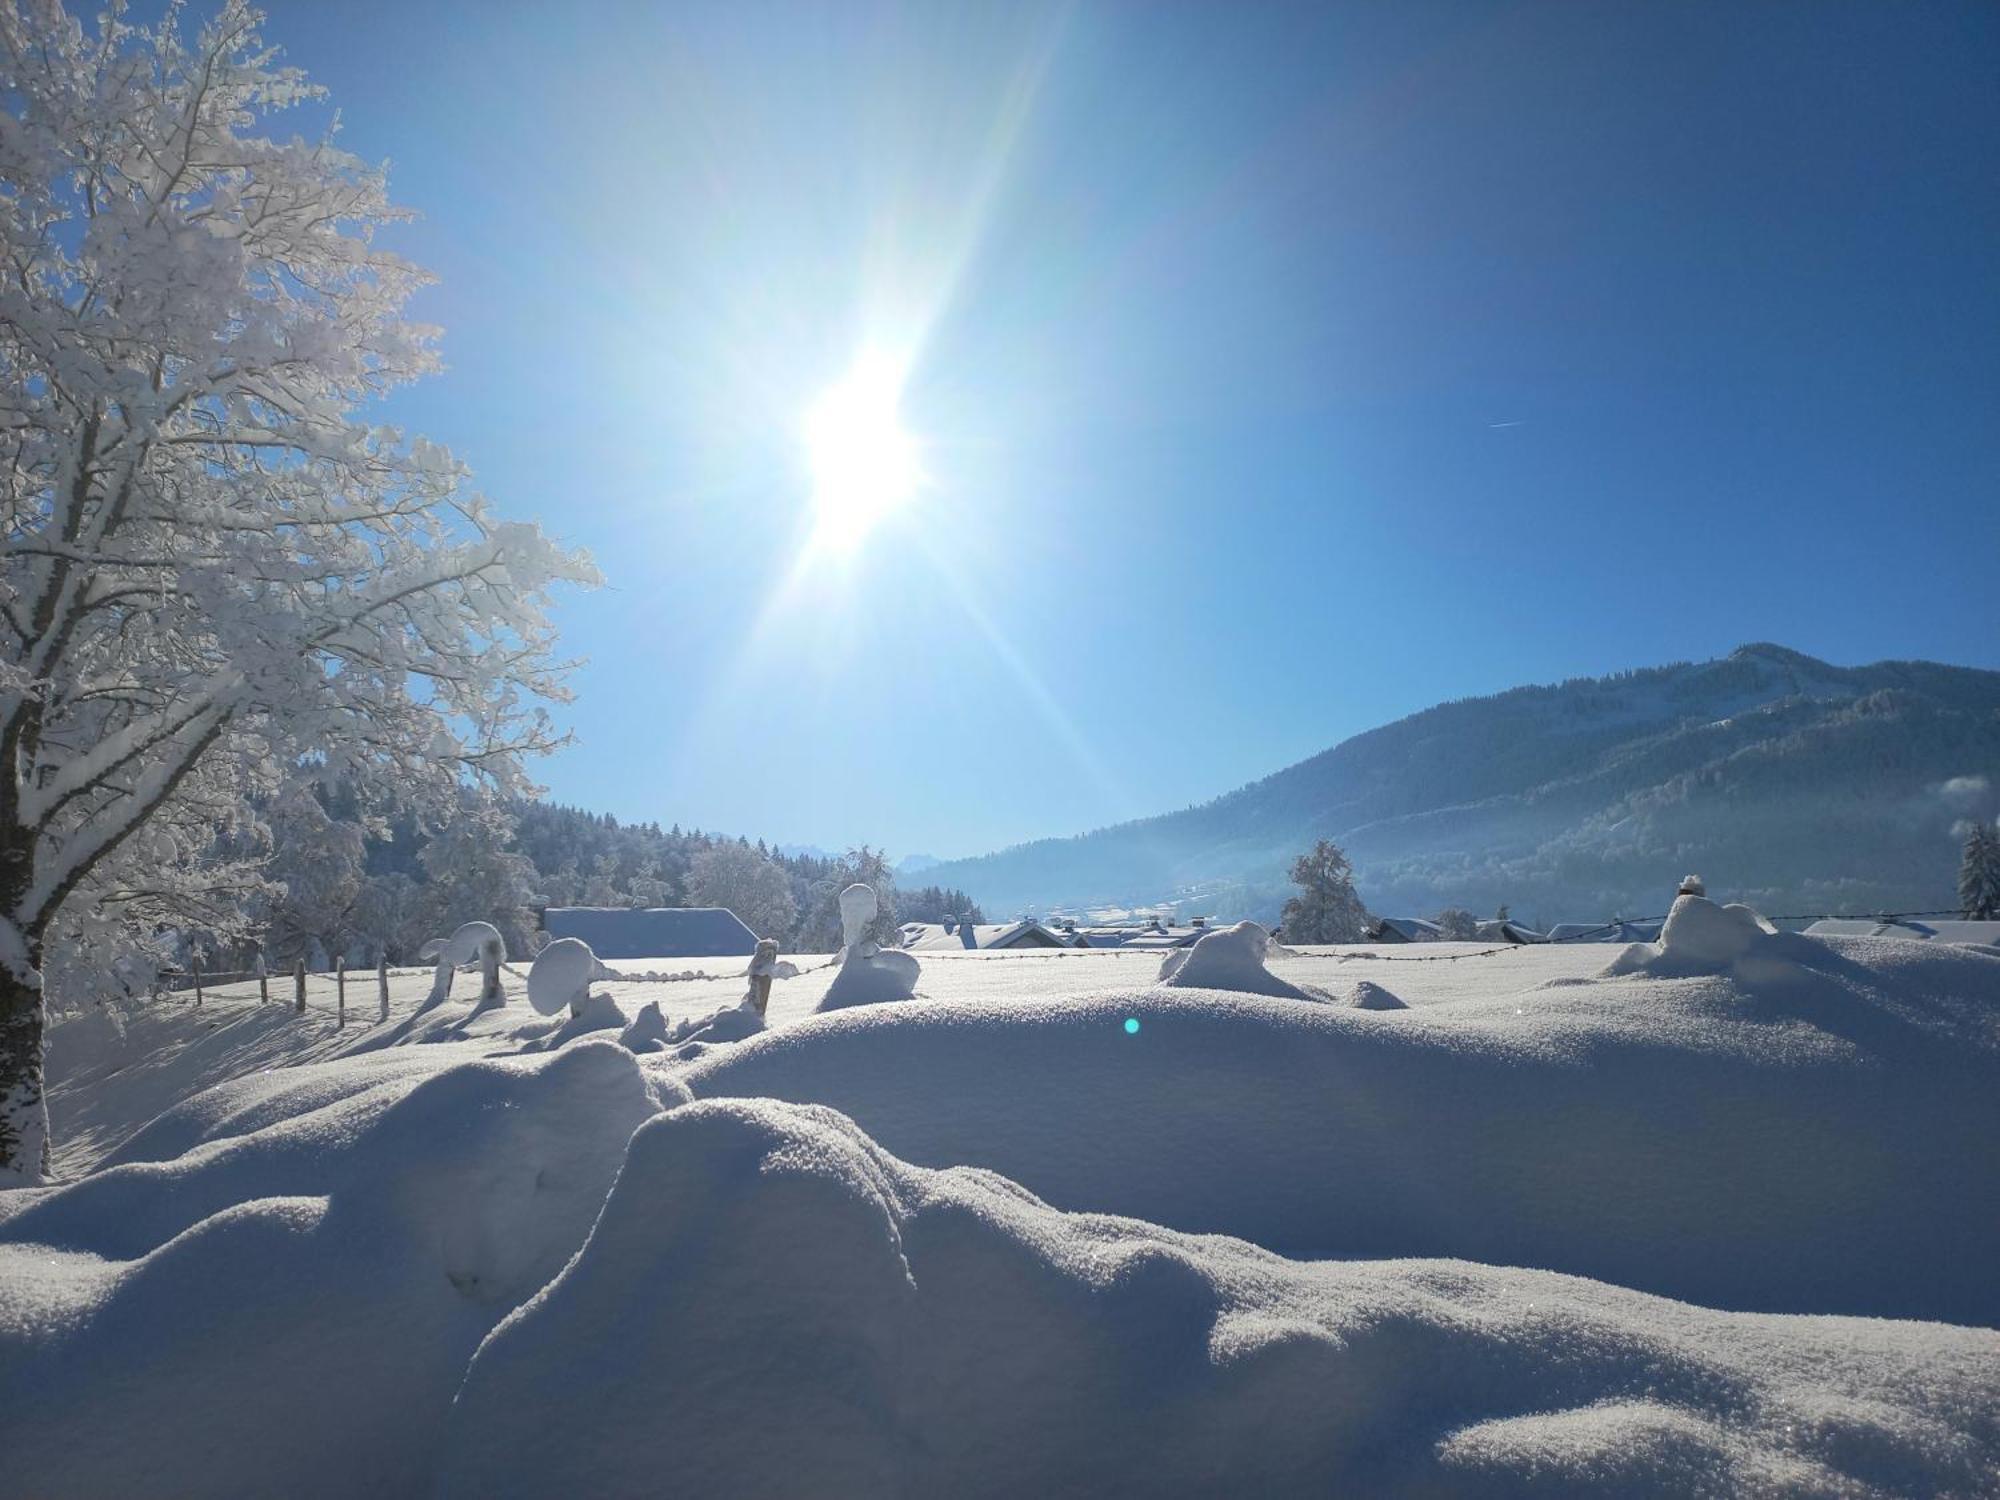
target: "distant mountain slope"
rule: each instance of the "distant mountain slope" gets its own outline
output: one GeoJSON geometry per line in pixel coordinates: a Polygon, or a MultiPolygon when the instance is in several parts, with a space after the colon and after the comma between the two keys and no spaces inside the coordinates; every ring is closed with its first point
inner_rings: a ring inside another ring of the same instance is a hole
{"type": "Polygon", "coordinates": [[[1453,903],[1484,912],[1503,900],[1521,917],[1547,921],[1662,910],[1679,874],[1699,870],[1715,890],[1788,910],[1913,908],[1951,905],[1958,856],[1951,826],[1970,809],[1944,783],[1979,775],[2000,786],[2000,673],[1916,661],[1841,668],[1781,647],[1756,643],[1715,662],[1685,663],[1444,704],[1367,733],[1200,807],[933,867],[926,878],[966,889],[990,912],[1186,900],[1219,916],[1274,914],[1291,858],[1318,837],[1334,837],[1355,861],[1362,895],[1377,912],[1425,912],[1453,903]]]}

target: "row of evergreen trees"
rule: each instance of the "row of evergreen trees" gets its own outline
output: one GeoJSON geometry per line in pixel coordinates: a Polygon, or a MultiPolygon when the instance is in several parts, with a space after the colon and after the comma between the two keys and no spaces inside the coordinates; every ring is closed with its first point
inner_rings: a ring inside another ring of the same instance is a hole
{"type": "Polygon", "coordinates": [[[840,939],[838,892],[857,880],[874,885],[882,898],[878,938],[889,943],[897,923],[983,915],[964,892],[932,885],[901,892],[883,852],[865,845],[838,856],[783,852],[762,841],[619,819],[541,800],[504,803],[468,795],[441,826],[370,819],[350,794],[300,791],[265,810],[261,823],[268,853],[264,890],[253,894],[249,947],[190,934],[187,947],[211,961],[249,960],[251,950],[280,965],[302,957],[318,968],[341,956],[354,963],[411,962],[424,942],[472,919],[494,922],[517,957],[537,947],[540,910],[550,906],[726,906],[761,936],[776,936],[789,951],[829,951],[840,939]]]}

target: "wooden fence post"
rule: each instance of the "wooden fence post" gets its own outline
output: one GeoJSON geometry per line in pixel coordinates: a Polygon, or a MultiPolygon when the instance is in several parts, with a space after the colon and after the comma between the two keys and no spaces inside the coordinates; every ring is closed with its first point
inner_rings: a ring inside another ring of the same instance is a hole
{"type": "Polygon", "coordinates": [[[345,1029],[345,957],[337,957],[335,969],[337,992],[337,1029],[345,1029]]]}
{"type": "Polygon", "coordinates": [[[378,1020],[385,1023],[389,1018],[389,994],[387,957],[385,952],[378,960],[377,977],[379,1012],[378,1020]]]}
{"type": "Polygon", "coordinates": [[[306,1009],[306,971],[304,957],[295,960],[294,971],[295,999],[295,1013],[303,1015],[306,1009]]]}
{"type": "Polygon", "coordinates": [[[202,1006],[203,1001],[202,974],[200,960],[197,955],[191,961],[196,1007],[202,1006]]]}
{"type": "Polygon", "coordinates": [[[260,1004],[268,1004],[270,1000],[267,967],[261,953],[257,962],[257,975],[260,993],[260,1004]]]}

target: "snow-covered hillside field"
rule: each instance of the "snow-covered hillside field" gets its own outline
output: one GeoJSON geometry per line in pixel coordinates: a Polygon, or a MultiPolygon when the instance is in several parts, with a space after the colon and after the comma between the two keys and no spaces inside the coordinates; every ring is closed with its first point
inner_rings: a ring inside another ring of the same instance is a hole
{"type": "MultiPolygon", "coordinates": [[[[720,1494],[2000,1494],[2000,952],[1890,939],[1813,940],[1734,926],[1707,904],[1659,947],[1535,947],[1456,962],[1411,962],[1412,950],[1315,949],[1258,964],[1221,944],[1162,986],[1157,953],[925,954],[916,1000],[815,1014],[834,969],[777,982],[766,1032],[728,1021],[692,1044],[659,1040],[742,997],[743,979],[634,978],[601,985],[584,1021],[536,1016],[511,978],[509,1005],[472,1015],[475,980],[420,1017],[429,973],[395,975],[388,1022],[376,1022],[373,975],[350,981],[348,1027],[334,1028],[332,980],[315,977],[304,1017],[242,985],[130,1017],[67,1018],[50,1035],[51,1101],[66,1183],[0,1196],[0,1484],[15,1496],[720,1494]]],[[[742,959],[675,964],[722,975],[742,959]]]]}

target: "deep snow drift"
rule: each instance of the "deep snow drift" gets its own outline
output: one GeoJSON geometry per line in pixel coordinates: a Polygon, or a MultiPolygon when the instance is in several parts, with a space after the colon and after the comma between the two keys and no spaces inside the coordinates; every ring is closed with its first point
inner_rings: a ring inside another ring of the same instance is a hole
{"type": "Polygon", "coordinates": [[[407,1494],[425,1466],[464,1366],[490,1326],[557,1272],[591,1228],[637,1124],[677,1097],[644,1080],[631,1053],[588,1041],[542,1060],[457,1063],[420,1080],[366,1064],[350,1090],[290,1096],[290,1116],[198,1146],[170,1160],[115,1166],[35,1202],[0,1225],[0,1407],[7,1411],[6,1490],[22,1496],[407,1494]]]}
{"type": "MultiPolygon", "coordinates": [[[[103,1142],[165,1107],[81,1181],[0,1198],[0,1490],[41,1496],[647,1493],[942,1494],[1082,1491],[1401,1494],[1994,1493],[2000,1466],[2000,1195],[2000,957],[1891,939],[1715,941],[1710,913],[1619,957],[1557,949],[1442,965],[1279,951],[1258,968],[1327,1003],[1151,982],[1158,955],[941,956],[924,968],[926,998],[810,1016],[838,971],[808,972],[774,989],[768,1031],[739,1002],[746,981],[607,982],[577,1017],[448,1002],[415,1022],[335,1032],[330,1015],[218,1001],[141,1018],[122,1053],[99,1021],[56,1027],[55,1103],[103,1142]],[[1861,1312],[1987,1327],[1827,1317],[1861,1312]]],[[[430,976],[397,976],[395,1007],[416,1007],[430,976]]]]}
{"type": "Polygon", "coordinates": [[[700,1060],[684,1077],[698,1097],[763,1096],[827,1104],[850,1116],[887,1149],[915,1163],[989,1166],[1061,1208],[1118,1212],[1183,1230],[1234,1233],[1291,1256],[1465,1256],[1489,1263],[1548,1267],[1723,1308],[2000,1322],[2000,959],[1916,942],[1798,942],[1752,986],[1731,975],[1558,981],[1524,992],[1384,1012],[1200,990],[1156,988],[1061,1001],[917,1002],[821,1017],[700,1060]]]}
{"type": "Polygon", "coordinates": [[[1623,1494],[1834,1489],[1843,1483],[1925,1491],[1979,1486],[2000,1438],[1990,1383],[2000,1375],[2000,1334],[1848,1320],[1788,1320],[1713,1313],[1541,1272],[1496,1270],[1448,1261],[1297,1265],[1235,1240],[1180,1235],[1128,1219],[1056,1213],[1001,1178],[975,1170],[921,1171],[896,1160],[832,1110],[732,1099],[677,1110],[642,1127],[590,1242],[550,1288],[494,1331],[475,1358],[446,1428],[439,1493],[453,1497],[539,1496],[553,1473],[575,1494],[634,1495],[663,1484],[691,1494],[910,1495],[1381,1493],[1477,1494],[1580,1482],[1623,1494]]]}

